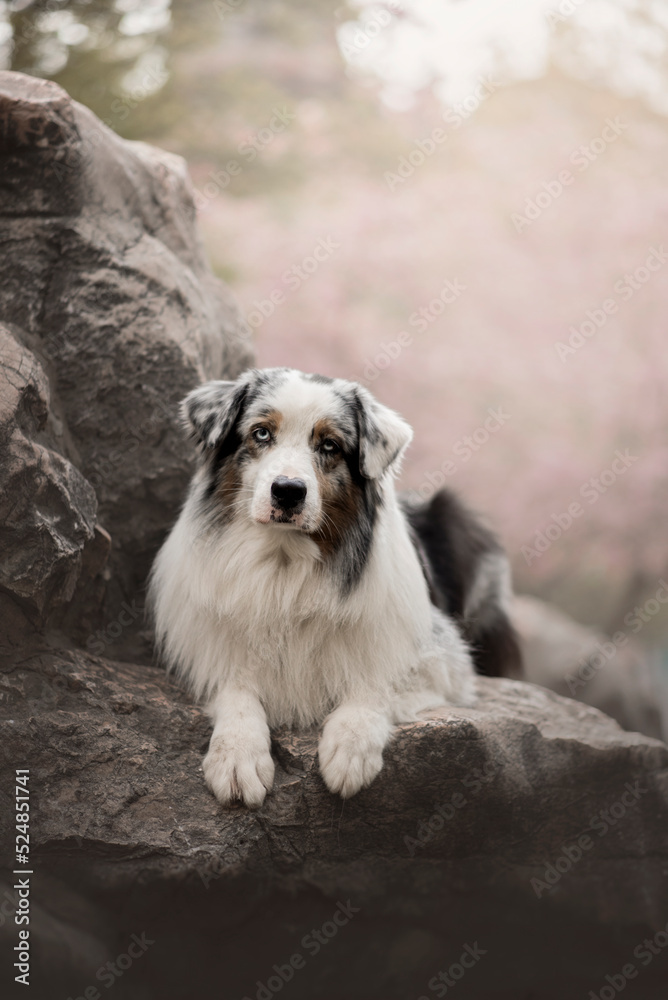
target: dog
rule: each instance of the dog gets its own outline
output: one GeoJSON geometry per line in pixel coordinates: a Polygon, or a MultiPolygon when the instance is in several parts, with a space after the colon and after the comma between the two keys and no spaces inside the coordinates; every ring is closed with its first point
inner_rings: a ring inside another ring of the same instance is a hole
{"type": "Polygon", "coordinates": [[[320,773],[329,791],[348,798],[370,784],[381,770],[383,753],[395,725],[441,705],[472,705],[475,699],[475,673],[517,675],[520,651],[507,612],[510,589],[508,562],[493,535],[450,492],[440,491],[428,503],[412,504],[400,499],[393,483],[413,433],[408,424],[358,383],[282,368],[248,370],[235,381],[210,381],[191,392],[181,405],[185,425],[197,446],[199,461],[182,512],[154,561],[149,588],[159,655],[181,676],[212,717],[213,733],[202,767],[209,787],[222,804],[239,798],[250,808],[260,807],[274,780],[270,728],[284,724],[300,727],[323,724],[318,751],[320,773]]]}

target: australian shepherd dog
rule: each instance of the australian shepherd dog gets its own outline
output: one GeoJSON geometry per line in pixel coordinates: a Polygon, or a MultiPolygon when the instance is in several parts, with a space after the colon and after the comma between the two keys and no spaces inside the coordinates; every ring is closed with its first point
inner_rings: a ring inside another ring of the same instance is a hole
{"type": "Polygon", "coordinates": [[[399,499],[393,481],[413,432],[403,419],[354,382],[277,368],[247,371],[236,381],[212,381],[192,391],[183,402],[183,418],[199,452],[198,466],[180,516],[156,558],[149,587],[159,650],[167,666],[175,669],[210,713],[214,731],[202,766],[208,786],[223,804],[239,798],[249,807],[260,807],[273,782],[270,730],[277,725],[322,726],[318,752],[320,773],[328,789],[347,798],[371,783],[381,770],[383,751],[396,724],[439,706],[472,705],[476,695],[475,673],[518,675],[518,645],[507,612],[510,589],[508,563],[494,536],[448,491],[437,492],[428,502],[412,505],[399,499]]]}

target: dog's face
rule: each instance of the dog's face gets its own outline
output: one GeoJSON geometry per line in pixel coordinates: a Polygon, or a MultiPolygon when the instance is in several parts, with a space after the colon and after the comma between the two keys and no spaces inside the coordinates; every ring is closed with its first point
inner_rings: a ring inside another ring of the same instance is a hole
{"type": "Polygon", "coordinates": [[[183,408],[186,421],[202,449],[208,475],[207,500],[224,523],[243,517],[278,530],[297,530],[313,536],[323,549],[332,548],[344,529],[361,516],[370,487],[395,466],[411,438],[411,429],[397,414],[377,402],[365,389],[355,383],[305,374],[291,369],[249,370],[235,382],[209,382],[187,396],[183,408]]]}

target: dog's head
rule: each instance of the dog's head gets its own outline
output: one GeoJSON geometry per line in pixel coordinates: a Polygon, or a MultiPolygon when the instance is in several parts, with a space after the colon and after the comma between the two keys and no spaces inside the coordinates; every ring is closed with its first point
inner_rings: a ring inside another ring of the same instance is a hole
{"type": "Polygon", "coordinates": [[[369,490],[396,467],[413,434],[409,425],[394,412],[376,401],[368,391],[356,383],[280,368],[247,371],[235,382],[213,381],[196,388],[183,402],[183,414],[187,425],[200,447],[207,472],[207,501],[225,522],[244,517],[260,524],[309,533],[324,547],[334,540],[364,505],[369,490]]]}

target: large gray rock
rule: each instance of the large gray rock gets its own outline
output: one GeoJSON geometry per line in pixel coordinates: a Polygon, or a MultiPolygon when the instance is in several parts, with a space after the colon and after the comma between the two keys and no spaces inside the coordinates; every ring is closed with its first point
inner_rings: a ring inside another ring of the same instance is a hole
{"type": "Polygon", "coordinates": [[[0,190],[0,320],[10,325],[15,338],[39,361],[50,386],[53,448],[76,467],[97,494],[99,523],[112,538],[102,614],[97,619],[72,613],[69,625],[83,643],[93,633],[115,653],[145,655],[146,649],[137,641],[140,624],[115,638],[107,629],[125,609],[143,606],[143,586],[153,555],[174,518],[191,470],[191,454],[178,425],[178,400],[203,378],[236,377],[252,360],[247,334],[227,291],[208,269],[197,232],[191,186],[182,159],[146,145],[122,140],[54,83],[4,71],[0,76],[0,152],[2,167],[0,190]]]}
{"type": "MultiPolygon", "coordinates": [[[[400,727],[380,776],[371,787],[345,803],[327,792],[316,768],[317,732],[274,733],[277,776],[274,791],[256,814],[239,805],[223,809],[205,788],[200,763],[211,729],[203,714],[157,668],[109,662],[81,653],[42,649],[2,678],[0,745],[5,775],[21,765],[31,767],[34,903],[35,998],[80,997],[101,966],[126,952],[132,935],[145,933],[152,944],[114,986],[114,997],[168,999],[194,995],[227,998],[256,997],[259,988],[297,953],[305,959],[284,992],[293,998],[399,998],[429,995],[428,980],[457,961],[467,943],[486,952],[466,975],[464,997],[556,998],[585,995],[631,960],[643,971],[632,990],[635,1000],[658,1000],[668,949],[645,969],[632,950],[668,922],[668,747],[657,741],[627,732],[595,710],[522,682],[482,679],[477,707],[439,712],[424,721],[400,727]],[[332,931],[335,912],[341,927],[315,952],[311,929],[332,931]]],[[[13,848],[12,814],[6,808],[2,821],[3,857],[13,848]]],[[[8,923],[0,931],[8,945],[17,930],[8,923]]]]}
{"type": "Polygon", "coordinates": [[[96,524],[96,501],[94,491],[75,466],[56,450],[57,427],[50,406],[48,379],[34,355],[19,343],[4,325],[0,323],[0,623],[0,651],[8,652],[26,644],[32,631],[62,618],[79,585],[89,590],[106,559],[108,540],[96,524]]]}

